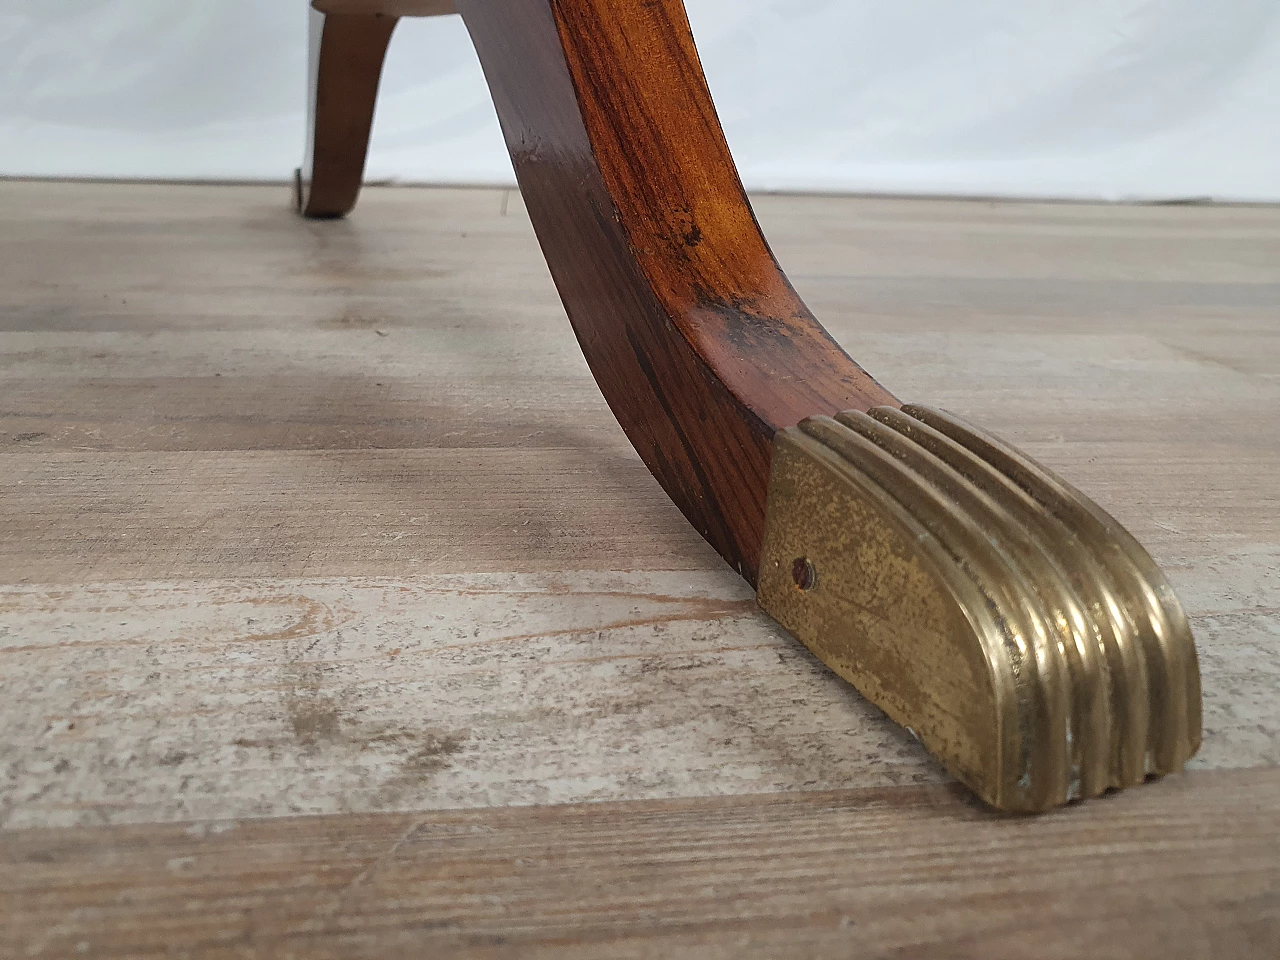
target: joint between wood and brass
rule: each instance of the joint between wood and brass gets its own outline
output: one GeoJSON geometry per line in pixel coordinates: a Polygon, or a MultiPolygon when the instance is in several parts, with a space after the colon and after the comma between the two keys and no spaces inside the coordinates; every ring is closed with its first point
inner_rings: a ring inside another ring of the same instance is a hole
{"type": "Polygon", "coordinates": [[[1034,812],[1180,770],[1200,743],[1201,709],[1197,653],[1185,614],[1164,577],[1143,548],[1091,500],[1012,447],[946,412],[912,405],[812,418],[776,435],[757,597],[762,608],[894,720],[910,729],[955,775],[998,809],[1034,812]]]}
{"type": "MultiPolygon", "coordinates": [[[[757,572],[760,605],[892,718],[908,727],[962,780],[997,808],[1035,811],[1180,769],[1200,743],[1200,693],[1194,646],[1185,615],[1152,559],[1118,524],[1082,495],[1006,444],[940,411],[896,404],[894,397],[848,357],[805,306],[778,267],[747,202],[712,105],[680,0],[457,0],[491,88],[530,217],[588,363],[624,431],[677,506],[721,555],[748,579],[757,572]],[[849,412],[788,426],[814,410],[849,412]]],[[[453,3],[430,0],[315,0],[313,23],[314,162],[305,162],[296,187],[307,216],[342,216],[357,198],[383,56],[396,17],[453,10],[453,3]]]]}

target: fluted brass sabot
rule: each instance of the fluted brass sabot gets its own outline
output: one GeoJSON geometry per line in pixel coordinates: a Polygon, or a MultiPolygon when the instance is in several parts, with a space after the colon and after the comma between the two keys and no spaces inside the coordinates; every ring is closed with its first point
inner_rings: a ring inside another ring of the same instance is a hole
{"type": "Polygon", "coordinates": [[[995,808],[1034,812],[1181,769],[1200,743],[1201,699],[1195,649],[1187,618],[1159,568],[1121,525],[1081,493],[1006,443],[943,411],[912,405],[812,418],[776,435],[758,592],[760,606],[894,720],[911,730],[955,775],[995,808]]]}

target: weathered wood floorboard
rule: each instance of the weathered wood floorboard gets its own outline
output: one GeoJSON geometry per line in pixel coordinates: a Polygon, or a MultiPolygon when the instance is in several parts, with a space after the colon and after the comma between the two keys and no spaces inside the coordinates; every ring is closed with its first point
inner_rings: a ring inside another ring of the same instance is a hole
{"type": "MultiPolygon", "coordinates": [[[[759,613],[745,584],[717,572],[563,573],[124,582],[0,588],[0,713],[5,729],[0,826],[77,825],[564,802],[935,783],[944,775],[907,733],[889,722],[759,613]]],[[[1226,769],[1280,764],[1280,659],[1275,644],[1278,553],[1219,558],[1174,568],[1201,644],[1206,739],[1194,767],[1226,769]],[[1242,595],[1225,599],[1196,586],[1205,581],[1234,584],[1242,595]]]]}
{"type": "Polygon", "coordinates": [[[839,958],[855,956],[1010,958],[1271,957],[1280,938],[1280,771],[1192,774],[1036,818],[1004,818],[977,807],[956,789],[920,787],[434,813],[366,815],[8,833],[0,847],[0,890],[16,922],[6,933],[29,956],[151,957],[187,953],[207,957],[578,957],[839,958]]]}
{"type": "Polygon", "coordinates": [[[517,194],[490,190],[368,190],[352,221],[311,225],[293,218],[283,188],[0,183],[0,955],[731,957],[1275,957],[1280,934],[1280,217],[1276,208],[1124,207],[762,196],[758,214],[795,285],[843,345],[898,395],[954,407],[1041,457],[1119,516],[1164,565],[1193,619],[1204,678],[1206,738],[1193,772],[1034,820],[996,819],[969,804],[918,746],[822,669],[754,609],[749,593],[664,498],[608,413],[571,335],[517,194]]]}

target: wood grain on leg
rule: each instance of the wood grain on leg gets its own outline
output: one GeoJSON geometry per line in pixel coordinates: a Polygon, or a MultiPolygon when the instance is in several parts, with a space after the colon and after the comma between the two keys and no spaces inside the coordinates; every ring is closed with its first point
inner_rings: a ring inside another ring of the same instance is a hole
{"type": "Polygon", "coordinates": [[[463,0],[458,5],[480,55],[531,218],[574,329],[601,390],[640,455],[691,523],[739,573],[754,583],[758,564],[773,433],[810,415],[897,402],[845,354],[809,312],[779,268],[753,217],[717,119],[680,0],[639,4],[617,0],[463,0]]]}

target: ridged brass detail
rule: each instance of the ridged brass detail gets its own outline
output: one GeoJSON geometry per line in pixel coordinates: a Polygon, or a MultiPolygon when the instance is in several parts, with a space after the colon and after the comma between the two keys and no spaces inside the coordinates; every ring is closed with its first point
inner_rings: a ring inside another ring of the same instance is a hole
{"type": "Polygon", "coordinates": [[[993,807],[1034,812],[1180,770],[1201,743],[1201,700],[1196,652],[1187,618],[1162,573],[1132,536],[1088,498],[1009,445],[943,411],[912,405],[812,418],[776,436],[758,593],[760,606],[894,720],[911,730],[953,773],[993,807]]]}

